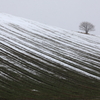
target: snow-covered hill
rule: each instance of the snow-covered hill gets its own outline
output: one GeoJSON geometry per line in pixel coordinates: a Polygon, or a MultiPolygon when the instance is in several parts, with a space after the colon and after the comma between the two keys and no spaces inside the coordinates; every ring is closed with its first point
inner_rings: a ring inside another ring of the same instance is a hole
{"type": "MultiPolygon", "coordinates": [[[[59,87],[65,86],[67,88],[61,93],[66,93],[70,90],[68,95],[74,92],[76,91],[74,90],[67,89],[74,86],[72,84],[75,84],[83,89],[90,85],[92,89],[93,88],[100,92],[100,37],[93,35],[88,35],[72,31],[69,31],[55,27],[48,26],[40,23],[25,19],[6,14],[0,14],[0,82],[1,92],[0,97],[5,94],[5,88],[12,93],[15,89],[15,95],[19,90],[20,92],[20,88],[17,92],[14,86],[15,85],[11,86],[11,83],[14,82],[19,86],[18,84],[23,84],[22,88],[24,88],[24,78],[26,81],[27,85],[25,85],[31,92],[41,91],[43,91],[36,86],[30,86],[33,84],[39,84],[39,87],[43,87],[41,85],[41,83],[45,89],[45,87],[52,90],[52,86],[54,89],[54,91],[61,91],[56,89],[59,87]],[[67,84],[72,83],[68,87],[64,84],[67,84]],[[35,90],[36,91],[31,91],[31,90],[35,90]]],[[[84,91],[80,95],[80,99],[84,97],[85,93],[84,91]]],[[[7,93],[8,98],[12,94],[8,93],[7,93]]],[[[77,95],[78,91],[73,98],[75,97],[76,98],[78,94],[77,95]]],[[[61,100],[66,100],[67,96],[65,99],[58,99],[61,100]]],[[[55,99],[49,99],[52,100],[57,100],[55,99]]],[[[39,99],[37,100],[41,100],[43,99],[39,99]]]]}

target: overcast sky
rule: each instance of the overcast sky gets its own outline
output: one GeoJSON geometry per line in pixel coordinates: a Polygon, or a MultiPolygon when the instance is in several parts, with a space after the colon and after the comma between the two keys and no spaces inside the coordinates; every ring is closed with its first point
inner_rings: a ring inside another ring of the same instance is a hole
{"type": "Polygon", "coordinates": [[[0,0],[0,12],[2,13],[6,13],[21,17],[22,17],[36,21],[52,26],[55,26],[69,30],[79,31],[79,24],[84,21],[87,21],[91,23],[95,26],[95,31],[91,33],[100,35],[100,0],[0,0]]]}

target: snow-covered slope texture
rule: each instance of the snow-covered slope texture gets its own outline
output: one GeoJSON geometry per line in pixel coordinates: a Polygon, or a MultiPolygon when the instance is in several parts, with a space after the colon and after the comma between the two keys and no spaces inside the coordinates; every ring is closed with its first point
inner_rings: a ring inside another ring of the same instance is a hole
{"type": "Polygon", "coordinates": [[[99,99],[100,89],[100,37],[78,33],[73,31],[69,31],[55,27],[52,27],[36,22],[22,18],[11,16],[13,15],[4,14],[0,14],[0,98],[9,98],[15,100],[15,98],[25,98],[22,100],[32,100],[28,98],[31,98],[35,100],[70,100],[92,100],[92,99],[89,98],[94,98],[93,100],[98,97],[99,99]]]}

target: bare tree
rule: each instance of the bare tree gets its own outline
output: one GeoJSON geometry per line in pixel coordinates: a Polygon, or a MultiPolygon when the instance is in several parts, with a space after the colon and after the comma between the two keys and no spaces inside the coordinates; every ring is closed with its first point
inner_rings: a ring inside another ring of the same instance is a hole
{"type": "Polygon", "coordinates": [[[82,30],[85,31],[85,32],[87,35],[89,31],[94,31],[94,25],[90,24],[92,23],[86,22],[82,22],[79,27],[81,31],[82,30]]]}

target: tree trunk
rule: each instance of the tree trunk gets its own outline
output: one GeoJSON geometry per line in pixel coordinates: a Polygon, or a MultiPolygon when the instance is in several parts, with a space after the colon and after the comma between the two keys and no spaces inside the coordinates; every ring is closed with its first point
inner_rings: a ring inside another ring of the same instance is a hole
{"type": "Polygon", "coordinates": [[[88,34],[88,31],[87,31],[84,33],[88,34]]]}

